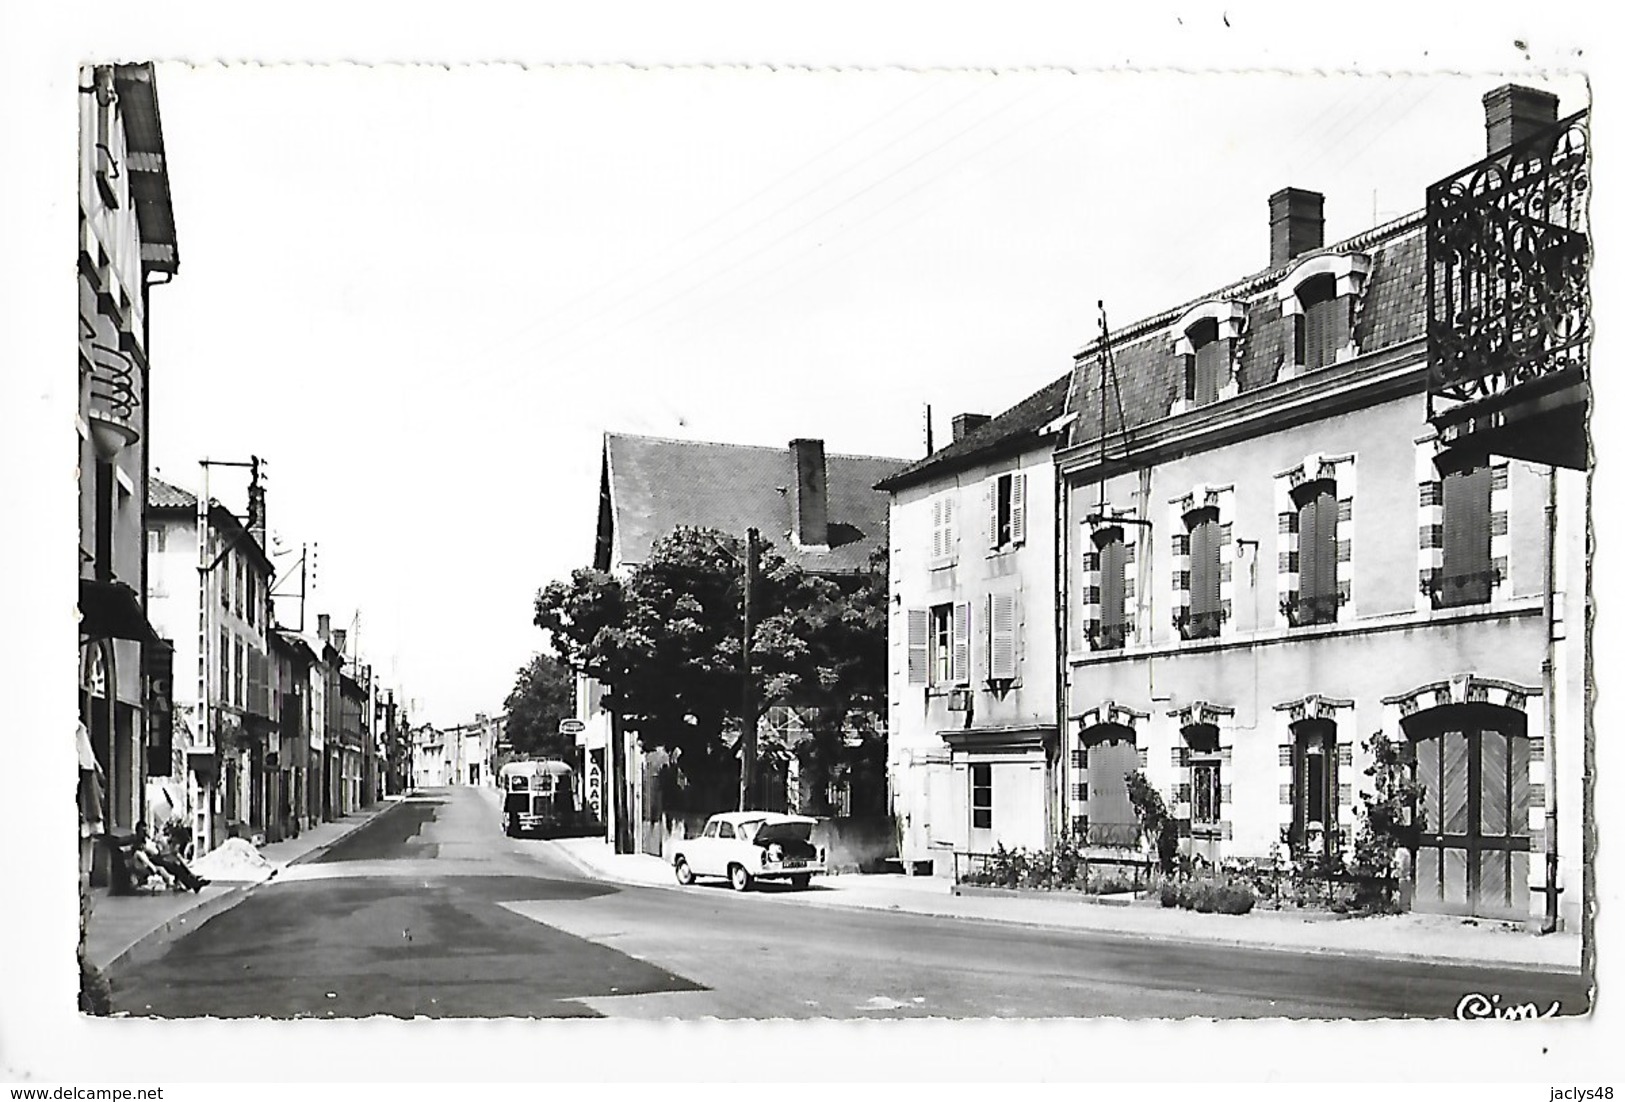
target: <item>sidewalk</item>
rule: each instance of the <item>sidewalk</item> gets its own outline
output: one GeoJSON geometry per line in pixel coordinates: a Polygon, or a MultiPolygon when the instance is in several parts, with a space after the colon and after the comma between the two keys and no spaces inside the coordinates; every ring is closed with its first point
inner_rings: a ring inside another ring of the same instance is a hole
{"type": "Polygon", "coordinates": [[[271,866],[268,875],[249,880],[226,881],[217,878],[199,893],[176,891],[115,897],[105,888],[93,889],[86,943],[88,960],[104,973],[114,964],[153,958],[163,947],[241,902],[254,887],[273,878],[285,867],[318,857],[337,842],[398,803],[402,797],[389,795],[373,808],[304,830],[298,837],[262,846],[258,852],[271,866]]]}
{"type": "MultiPolygon", "coordinates": [[[[1356,918],[1313,912],[1259,910],[1244,916],[1204,914],[1143,903],[1108,904],[1089,901],[1071,893],[1020,893],[980,888],[955,889],[949,880],[897,874],[853,874],[816,877],[811,889],[775,896],[794,905],[859,908],[1071,930],[1117,936],[1323,954],[1570,971],[1579,971],[1581,944],[1577,930],[1541,936],[1519,927],[1493,921],[1424,914],[1356,918]]],[[[649,855],[616,855],[601,838],[555,840],[552,844],[588,876],[620,883],[681,890],[663,859],[649,855]]]]}

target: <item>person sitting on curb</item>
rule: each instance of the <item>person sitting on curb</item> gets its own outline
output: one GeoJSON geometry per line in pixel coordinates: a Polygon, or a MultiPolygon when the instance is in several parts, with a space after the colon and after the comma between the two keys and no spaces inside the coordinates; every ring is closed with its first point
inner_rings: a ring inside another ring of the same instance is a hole
{"type": "Polygon", "coordinates": [[[138,858],[162,870],[183,887],[196,893],[211,882],[206,878],[198,877],[169,846],[167,831],[162,836],[163,842],[148,835],[144,821],[137,823],[136,833],[138,858]]]}

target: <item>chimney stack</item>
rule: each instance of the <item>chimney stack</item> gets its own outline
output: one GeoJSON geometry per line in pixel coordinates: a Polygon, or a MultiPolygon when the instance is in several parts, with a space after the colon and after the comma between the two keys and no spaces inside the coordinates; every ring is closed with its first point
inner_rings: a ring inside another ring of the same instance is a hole
{"type": "Polygon", "coordinates": [[[1483,96],[1486,122],[1486,154],[1493,155],[1555,124],[1558,120],[1559,98],[1552,93],[1508,83],[1483,96]]]}
{"type": "Polygon", "coordinates": [[[992,419],[989,415],[977,413],[961,413],[954,416],[952,420],[952,442],[957,442],[972,432],[986,424],[992,419]]]}
{"type": "Polygon", "coordinates": [[[827,490],[824,443],[821,439],[799,438],[791,441],[789,445],[794,457],[796,474],[791,492],[792,522],[792,538],[801,547],[827,547],[829,543],[827,490]]]}
{"type": "Polygon", "coordinates": [[[330,636],[330,615],[324,613],[318,615],[317,619],[318,625],[317,633],[320,640],[324,642],[328,641],[330,636]]]}
{"type": "Polygon", "coordinates": [[[248,492],[247,529],[262,549],[267,549],[266,512],[265,490],[256,465],[253,477],[250,482],[248,492]]]}
{"type": "Polygon", "coordinates": [[[1324,244],[1324,197],[1321,193],[1289,187],[1274,193],[1269,200],[1270,215],[1271,267],[1280,266],[1303,254],[1322,248],[1324,244]]]}

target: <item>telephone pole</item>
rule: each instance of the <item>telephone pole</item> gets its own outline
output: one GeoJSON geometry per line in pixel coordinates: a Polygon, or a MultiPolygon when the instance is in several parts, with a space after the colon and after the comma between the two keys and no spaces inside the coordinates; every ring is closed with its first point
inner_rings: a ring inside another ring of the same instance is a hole
{"type": "Polygon", "coordinates": [[[747,542],[742,601],[742,647],[741,651],[742,683],[740,759],[740,810],[750,810],[753,803],[757,752],[758,716],[751,656],[752,606],[759,561],[759,532],[755,527],[747,530],[747,542]]]}

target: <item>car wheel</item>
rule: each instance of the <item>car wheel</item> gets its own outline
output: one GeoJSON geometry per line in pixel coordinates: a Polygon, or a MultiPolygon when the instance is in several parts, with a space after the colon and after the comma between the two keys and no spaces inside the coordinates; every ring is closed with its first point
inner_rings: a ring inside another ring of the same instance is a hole
{"type": "Polygon", "coordinates": [[[753,879],[746,869],[742,865],[734,864],[729,867],[729,880],[733,890],[740,892],[748,890],[751,886],[753,879]]]}
{"type": "Polygon", "coordinates": [[[677,882],[681,885],[686,886],[692,885],[695,878],[691,868],[684,857],[679,856],[675,862],[674,869],[677,882]]]}
{"type": "Polygon", "coordinates": [[[805,889],[809,887],[811,880],[810,874],[801,874],[790,877],[790,882],[795,889],[805,889]]]}

